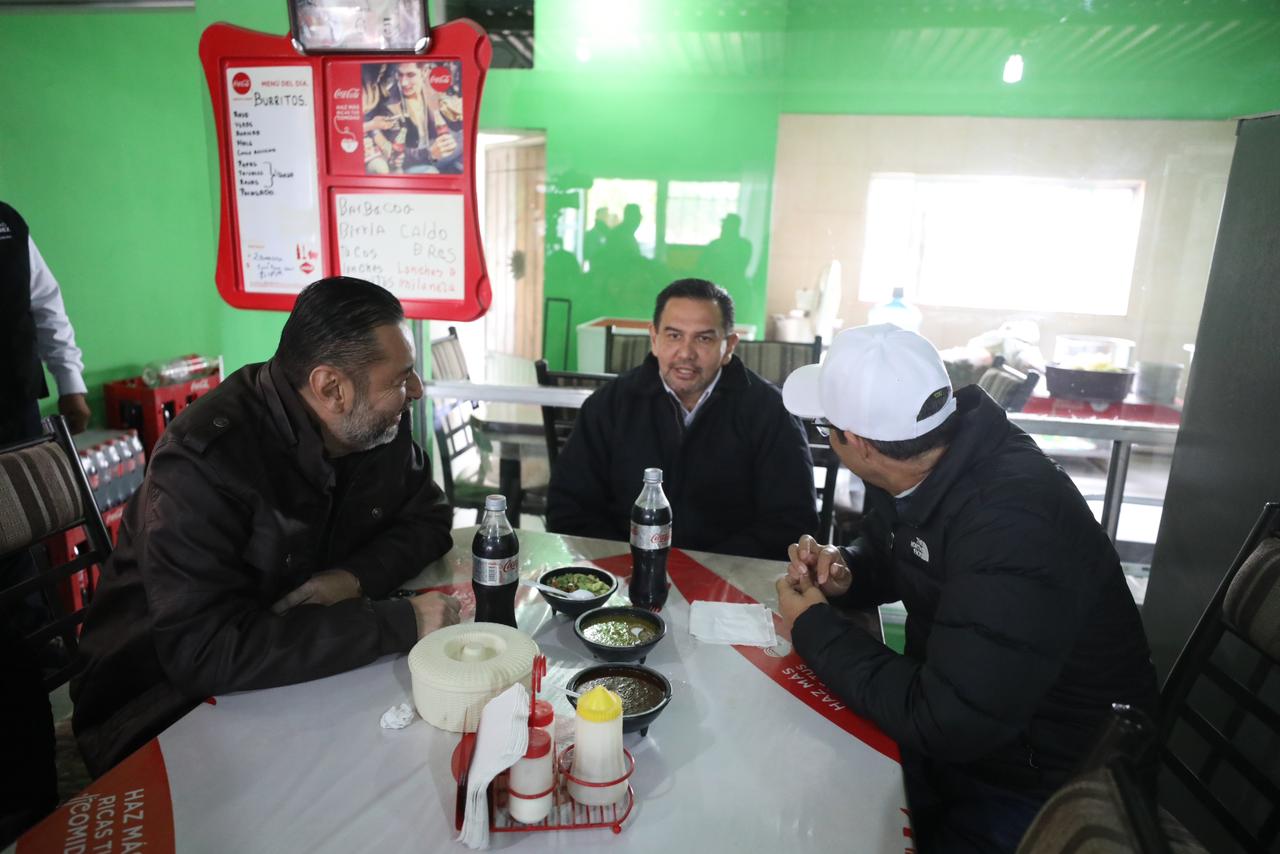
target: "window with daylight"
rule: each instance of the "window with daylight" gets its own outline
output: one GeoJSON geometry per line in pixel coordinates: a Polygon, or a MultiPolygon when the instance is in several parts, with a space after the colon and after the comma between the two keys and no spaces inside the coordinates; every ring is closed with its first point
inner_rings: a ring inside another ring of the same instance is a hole
{"type": "Polygon", "coordinates": [[[741,183],[732,181],[670,181],[667,186],[665,233],[665,244],[704,245],[720,236],[722,219],[727,215],[738,213],[741,183]]]}
{"type": "Polygon", "coordinates": [[[873,174],[868,195],[866,232],[859,298],[869,303],[887,300],[895,287],[903,287],[908,298],[918,304],[1013,311],[1119,315],[1127,314],[1143,200],[1144,182],[1012,177],[873,174]]]}

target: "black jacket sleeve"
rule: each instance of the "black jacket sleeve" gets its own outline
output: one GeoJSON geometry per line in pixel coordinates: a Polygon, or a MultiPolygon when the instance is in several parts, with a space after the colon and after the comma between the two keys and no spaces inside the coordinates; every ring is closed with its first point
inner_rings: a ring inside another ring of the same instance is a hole
{"type": "Polygon", "coordinates": [[[719,553],[785,559],[788,546],[805,533],[816,532],[818,527],[812,458],[803,428],[782,406],[780,397],[776,397],[776,404],[768,420],[757,433],[753,459],[749,461],[755,473],[755,514],[743,520],[744,526],[728,538],[708,550],[719,553]]]}
{"type": "MultiPolygon", "coordinates": [[[[367,664],[383,654],[407,651],[416,640],[416,626],[411,604],[403,600],[376,602],[355,598],[326,607],[301,605],[281,615],[273,614],[253,571],[242,558],[253,532],[252,511],[209,465],[202,465],[184,448],[173,445],[153,458],[147,480],[146,539],[138,561],[153,624],[155,651],[169,680],[192,696],[206,696],[233,691],[274,687],[336,674],[367,664]]],[[[376,554],[379,561],[391,554],[389,550],[376,554]]]]}
{"type": "Polygon", "coordinates": [[[607,386],[593,394],[585,401],[575,421],[573,430],[564,448],[560,451],[552,471],[548,492],[547,528],[550,532],[615,540],[629,539],[626,518],[615,518],[611,510],[611,495],[607,478],[610,470],[612,436],[610,412],[613,386],[607,386]]]}
{"type": "Polygon", "coordinates": [[[1054,682],[1069,653],[1088,598],[1083,574],[1056,563],[1056,557],[1068,551],[1055,528],[1051,513],[1030,505],[992,501],[955,529],[960,532],[948,543],[948,574],[923,663],[901,655],[841,620],[829,605],[812,606],[797,619],[792,637],[798,651],[824,682],[854,710],[870,718],[900,744],[943,761],[968,762],[979,758],[1024,734],[1035,709],[1054,682]]]}
{"type": "Polygon", "coordinates": [[[888,558],[874,547],[869,537],[861,536],[848,546],[840,549],[845,564],[850,570],[852,580],[850,588],[845,594],[833,601],[843,607],[862,609],[876,606],[897,600],[898,596],[893,584],[888,558]]]}
{"type": "Polygon", "coordinates": [[[350,570],[359,580],[366,595],[376,598],[385,596],[407,579],[416,575],[428,564],[445,554],[451,547],[452,510],[443,492],[432,480],[426,457],[416,444],[411,444],[411,462],[404,476],[409,481],[410,497],[398,510],[391,525],[357,551],[342,558],[336,567],[350,570]]]}

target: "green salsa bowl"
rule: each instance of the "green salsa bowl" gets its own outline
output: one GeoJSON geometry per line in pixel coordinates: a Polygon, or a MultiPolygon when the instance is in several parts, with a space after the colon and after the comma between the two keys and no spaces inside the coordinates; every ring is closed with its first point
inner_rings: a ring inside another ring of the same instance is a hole
{"type": "Polygon", "coordinates": [[[580,615],[574,623],[574,632],[596,659],[609,662],[636,661],[643,662],[648,654],[664,637],[667,630],[666,623],[660,615],[645,609],[626,606],[597,607],[580,615]]]}
{"type": "Polygon", "coordinates": [[[577,617],[586,612],[604,605],[617,590],[619,585],[617,577],[606,571],[595,567],[575,566],[568,566],[545,571],[538,579],[541,584],[558,587],[561,579],[575,575],[583,575],[594,579],[596,587],[603,586],[606,591],[591,598],[573,599],[555,596],[544,591],[539,591],[542,597],[553,611],[565,614],[571,617],[577,617]]]}

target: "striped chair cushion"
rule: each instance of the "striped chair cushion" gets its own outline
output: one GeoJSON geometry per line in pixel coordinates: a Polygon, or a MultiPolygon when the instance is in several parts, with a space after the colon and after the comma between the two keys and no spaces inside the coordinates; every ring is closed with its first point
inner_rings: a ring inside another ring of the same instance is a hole
{"type": "Polygon", "coordinates": [[[621,373],[642,364],[650,351],[650,340],[647,334],[622,334],[610,330],[607,345],[605,372],[615,374],[621,373]]]}
{"type": "Polygon", "coordinates": [[[790,342],[764,340],[760,341],[740,341],[735,352],[746,366],[766,380],[780,387],[794,370],[814,362],[814,343],[790,342]]]}
{"type": "Polygon", "coordinates": [[[1226,594],[1223,606],[1223,619],[1276,661],[1280,661],[1280,537],[1272,536],[1262,540],[1237,573],[1226,594]]]}
{"type": "Polygon", "coordinates": [[[0,556],[26,548],[52,534],[70,527],[80,521],[84,514],[72,463],[56,443],[48,442],[36,446],[0,455],[0,556]]]}
{"type": "MultiPolygon", "coordinates": [[[[1129,823],[1116,781],[1109,769],[1103,768],[1071,781],[1056,792],[1039,812],[1019,844],[1017,854],[1129,854],[1140,850],[1129,823]]],[[[1202,854],[1206,850],[1166,811],[1160,809],[1160,825],[1172,854],[1202,854]]]]}

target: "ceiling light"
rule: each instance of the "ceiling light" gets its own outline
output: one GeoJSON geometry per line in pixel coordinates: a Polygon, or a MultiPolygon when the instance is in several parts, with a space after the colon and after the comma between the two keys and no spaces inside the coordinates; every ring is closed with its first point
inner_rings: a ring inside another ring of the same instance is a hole
{"type": "Polygon", "coordinates": [[[1022,54],[1012,54],[1008,58],[1004,66],[1003,73],[1003,81],[1010,84],[1018,82],[1022,80],[1024,64],[1022,54]]]}

